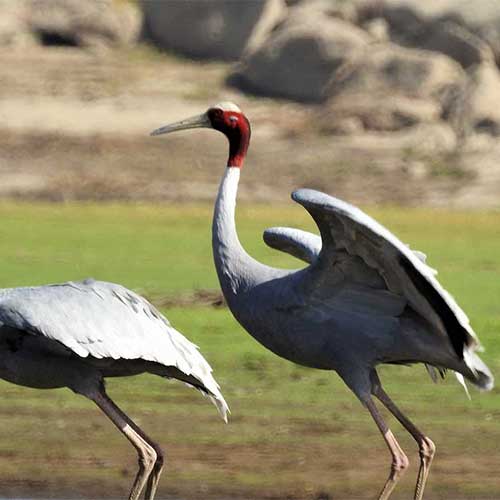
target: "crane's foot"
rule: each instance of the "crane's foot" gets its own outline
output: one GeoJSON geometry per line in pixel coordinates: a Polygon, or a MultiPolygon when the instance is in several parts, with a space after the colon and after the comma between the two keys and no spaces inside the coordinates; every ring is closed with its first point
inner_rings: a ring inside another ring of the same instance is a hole
{"type": "Polygon", "coordinates": [[[391,465],[391,472],[377,500],[387,500],[390,496],[397,483],[401,477],[406,471],[409,466],[409,460],[397,442],[391,431],[388,429],[384,435],[384,439],[385,439],[393,456],[393,461],[391,465]]]}
{"type": "Polygon", "coordinates": [[[414,500],[422,500],[426,483],[429,473],[433,458],[434,458],[436,450],[436,446],[430,438],[425,436],[417,443],[419,444],[420,466],[415,491],[414,500]]]}
{"type": "Polygon", "coordinates": [[[129,495],[129,500],[138,500],[141,493],[153,469],[157,459],[156,451],[144,440],[138,434],[133,436],[136,440],[137,445],[136,447],[139,457],[138,461],[139,465],[138,471],[129,495]]]}

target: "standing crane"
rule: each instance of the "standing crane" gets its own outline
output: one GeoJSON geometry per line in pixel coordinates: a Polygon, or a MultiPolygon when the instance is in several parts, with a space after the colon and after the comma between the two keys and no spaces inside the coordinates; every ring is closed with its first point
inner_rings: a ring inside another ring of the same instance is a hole
{"type": "Polygon", "coordinates": [[[392,456],[390,473],[378,498],[387,500],[409,463],[407,458],[373,401],[373,395],[389,410],[417,442],[421,462],[413,499],[421,500],[435,450],[435,444],[413,424],[384,391],[376,370],[377,365],[385,363],[396,364],[424,363],[433,378],[447,369],[453,370],[464,386],[464,377],[483,390],[493,388],[493,378],[489,370],[476,354],[479,342],[465,314],[435,278],[435,271],[428,266],[422,253],[412,251],[385,228],[356,207],[317,191],[306,189],[296,190],[291,197],[306,209],[317,224],[321,237],[297,229],[271,228],[264,233],[264,239],[270,246],[289,253],[309,263],[307,267],[295,271],[272,268],[257,261],[247,254],[238,240],[235,222],[237,189],[251,135],[250,122],[235,104],[224,102],[213,107],[201,115],[159,128],[151,134],[158,135],[191,128],[208,127],[222,132],[229,140],[229,156],[216,199],[212,230],[212,241],[215,264],[222,290],[232,314],[254,338],[277,355],[304,366],[320,369],[335,370],[368,410],[383,436],[392,456]]]}
{"type": "Polygon", "coordinates": [[[42,389],[67,387],[93,401],[136,448],[139,460],[139,468],[128,499],[137,500],[145,486],[145,500],[153,500],[163,466],[163,454],[161,448],[142,431],[107,395],[104,384],[105,377],[118,377],[149,373],[163,377],[177,379],[196,388],[212,400],[226,421],[228,407],[211,372],[211,368],[195,346],[169,324],[167,319],[144,298],[120,285],[88,279],[83,281],[33,287],[25,287],[0,290],[0,378],[22,386],[42,389]]]}

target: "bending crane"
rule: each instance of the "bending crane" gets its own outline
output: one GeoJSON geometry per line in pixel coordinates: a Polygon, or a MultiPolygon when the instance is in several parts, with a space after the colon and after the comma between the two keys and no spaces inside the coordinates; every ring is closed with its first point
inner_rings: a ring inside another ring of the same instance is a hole
{"type": "Polygon", "coordinates": [[[137,500],[145,486],[145,500],[153,500],[163,466],[163,453],[159,446],[144,433],[107,395],[104,384],[105,377],[121,377],[147,373],[180,380],[196,388],[212,399],[226,421],[228,407],[211,372],[211,368],[196,347],[171,326],[167,319],[144,298],[120,285],[88,279],[84,281],[32,287],[26,287],[0,290],[0,378],[22,386],[42,389],[67,387],[93,401],[136,448],[139,459],[139,468],[128,499],[137,500]]]}

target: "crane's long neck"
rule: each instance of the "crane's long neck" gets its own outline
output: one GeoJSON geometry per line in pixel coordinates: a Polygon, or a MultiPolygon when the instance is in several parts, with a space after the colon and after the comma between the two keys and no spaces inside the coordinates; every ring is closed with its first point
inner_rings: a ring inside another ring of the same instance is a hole
{"type": "Polygon", "coordinates": [[[225,296],[228,300],[244,288],[252,285],[256,276],[256,267],[262,266],[248,255],[239,241],[236,229],[235,218],[236,199],[240,174],[240,167],[227,167],[221,181],[215,205],[212,229],[212,244],[215,264],[221,286],[225,296]]]}

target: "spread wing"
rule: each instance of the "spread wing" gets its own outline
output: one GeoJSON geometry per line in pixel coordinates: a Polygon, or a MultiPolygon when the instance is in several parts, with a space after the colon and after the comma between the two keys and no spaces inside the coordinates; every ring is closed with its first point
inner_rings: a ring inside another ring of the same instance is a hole
{"type": "Polygon", "coordinates": [[[227,406],[211,373],[211,367],[199,352],[197,347],[171,326],[167,319],[143,297],[119,285],[91,280],[34,287],[8,289],[0,291],[0,322],[5,325],[54,340],[81,357],[124,359],[141,359],[175,367],[185,374],[193,376],[205,386],[224,417],[227,412],[227,406]]]}
{"type": "Polygon", "coordinates": [[[317,224],[321,234],[322,248],[316,264],[317,271],[320,275],[330,273],[338,267],[339,256],[344,256],[349,267],[348,271],[353,280],[364,285],[380,288],[381,283],[377,284],[376,280],[382,280],[384,288],[396,295],[404,298],[411,307],[422,316],[442,334],[448,336],[459,358],[467,360],[468,354],[479,347],[479,342],[470,326],[468,318],[452,297],[435,278],[435,271],[426,265],[421,255],[417,255],[388,230],[357,208],[342,201],[317,191],[302,188],[292,194],[292,198],[306,208],[317,224]]]}
{"type": "MultiPolygon", "coordinates": [[[[310,264],[314,262],[319,256],[322,246],[322,241],[320,236],[299,229],[286,227],[273,227],[265,230],[263,234],[263,240],[271,248],[285,252],[293,256],[310,264]]],[[[424,264],[427,258],[426,254],[417,250],[411,250],[424,264]]],[[[429,270],[436,276],[438,271],[428,266],[429,270]]]]}
{"type": "Polygon", "coordinates": [[[270,247],[288,253],[293,256],[308,263],[314,262],[319,255],[322,247],[321,238],[317,235],[301,230],[293,228],[281,227],[273,227],[265,230],[263,234],[263,241],[270,247]]]}

